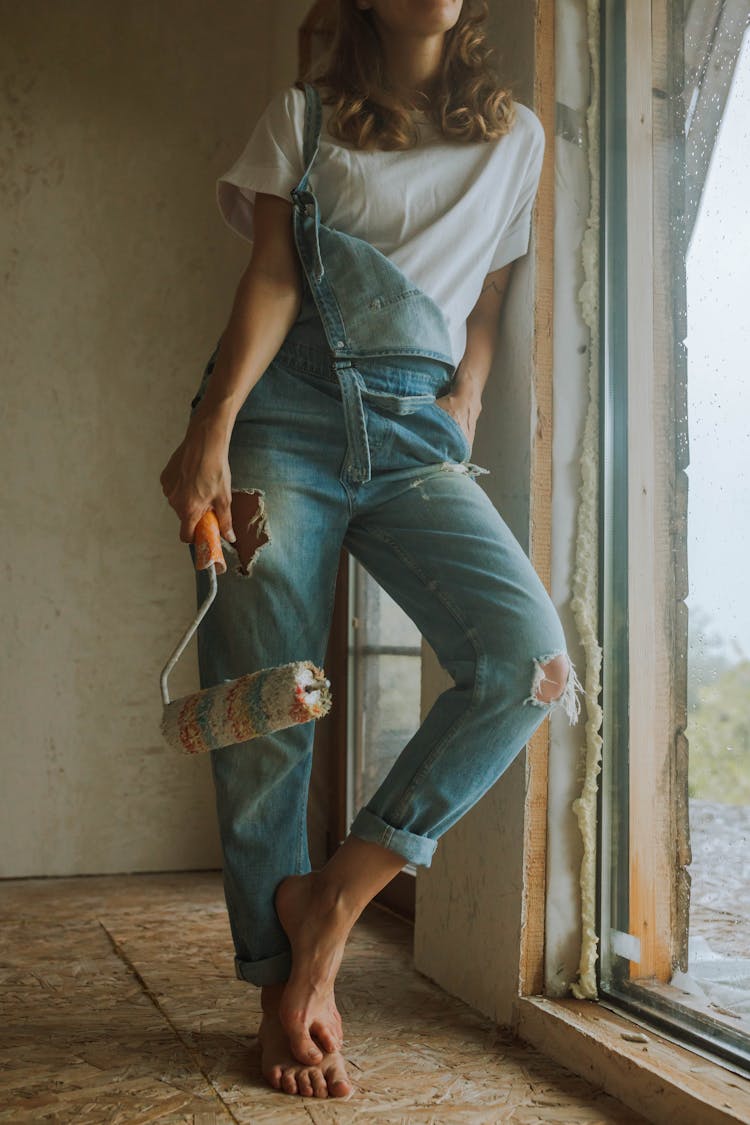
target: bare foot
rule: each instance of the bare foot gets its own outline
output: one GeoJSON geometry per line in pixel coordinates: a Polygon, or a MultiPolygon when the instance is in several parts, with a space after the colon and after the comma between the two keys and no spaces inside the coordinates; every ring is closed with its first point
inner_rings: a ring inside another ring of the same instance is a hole
{"type": "Polygon", "coordinates": [[[289,1038],[276,1013],[264,1012],[258,1035],[262,1050],[262,1074],[274,1089],[290,1094],[321,1098],[331,1097],[344,1098],[352,1092],[352,1086],[348,1079],[344,1059],[338,1051],[323,1054],[320,1061],[313,1065],[305,1065],[293,1057],[290,1049],[289,1038]]]}
{"type": "Polygon", "coordinates": [[[305,875],[286,877],[278,886],[275,896],[276,911],[292,946],[292,971],[280,999],[278,1009],[279,1018],[288,1035],[292,1053],[301,1063],[320,1065],[321,1051],[334,1052],[342,1045],[342,1027],[334,996],[334,983],[342,958],[347,938],[356,916],[325,890],[315,871],[305,875]]]}

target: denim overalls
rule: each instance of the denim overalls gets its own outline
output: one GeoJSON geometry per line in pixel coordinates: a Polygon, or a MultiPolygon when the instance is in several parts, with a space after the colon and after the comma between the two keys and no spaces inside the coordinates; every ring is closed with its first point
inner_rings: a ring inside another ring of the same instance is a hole
{"type": "MultiPolygon", "coordinates": [[[[304,175],[292,193],[295,240],[305,277],[301,312],[273,361],[253,388],[237,416],[228,451],[233,490],[261,493],[268,541],[258,549],[248,574],[243,573],[233,548],[225,547],[230,567],[219,580],[217,598],[197,632],[202,688],[256,669],[303,659],[324,664],[341,547],[348,550],[415,622],[455,682],[441,694],[371,800],[355,816],[350,833],[390,848],[414,864],[428,866],[439,839],[504,773],[553,706],[562,706],[571,722],[578,717],[580,685],[572,667],[563,697],[549,705],[535,698],[543,664],[567,649],[558,614],[530,561],[474,476],[485,471],[469,461],[471,449],[461,426],[434,401],[450,390],[454,370],[447,327],[440,308],[368,242],[321,225],[317,201],[307,182],[319,145],[322,110],[316,89],[305,86],[304,175]]],[[[307,799],[315,724],[305,723],[210,753],[224,861],[224,887],[235,949],[236,976],[262,986],[288,979],[291,963],[289,943],[273,908],[273,892],[283,876],[310,871],[307,841],[307,799]]],[[[192,405],[199,400],[213,369],[218,343],[192,405]]],[[[206,572],[197,572],[197,597],[201,602],[207,591],[206,572]]]]}

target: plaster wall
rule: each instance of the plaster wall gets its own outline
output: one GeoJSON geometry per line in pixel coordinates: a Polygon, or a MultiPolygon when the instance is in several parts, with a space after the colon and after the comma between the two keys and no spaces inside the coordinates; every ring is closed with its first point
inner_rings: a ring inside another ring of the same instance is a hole
{"type": "MultiPolygon", "coordinates": [[[[0,874],[7,877],[220,867],[209,759],[181,756],[161,744],[159,670],[196,607],[191,564],[175,515],[160,492],[159,472],[184,433],[190,399],[229,311],[248,248],[224,225],[214,203],[214,179],[234,161],[271,91],[285,82],[296,51],[296,27],[264,3],[229,0],[208,9],[202,0],[28,1],[2,0],[0,55],[4,76],[2,190],[3,426],[0,460],[3,481],[4,570],[0,606],[5,628],[0,662],[3,815],[0,819],[0,874]],[[277,67],[273,54],[292,37],[277,67]]],[[[193,650],[175,670],[173,696],[198,686],[193,650]]]]}

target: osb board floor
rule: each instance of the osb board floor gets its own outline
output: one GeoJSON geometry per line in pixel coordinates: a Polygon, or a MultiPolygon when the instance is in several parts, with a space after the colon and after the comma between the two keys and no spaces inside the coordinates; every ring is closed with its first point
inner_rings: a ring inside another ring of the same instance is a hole
{"type": "Polygon", "coordinates": [[[222,1125],[226,1123],[331,1123],[521,1125],[633,1125],[646,1119],[501,1030],[416,972],[411,965],[411,927],[376,907],[369,907],[353,932],[339,976],[336,995],[345,1021],[345,1053],[356,1088],[349,1100],[304,1099],[271,1090],[261,1077],[255,1032],[259,1019],[259,990],[234,978],[231,939],[219,871],[191,873],[18,880],[0,882],[2,951],[0,1121],[124,1125],[152,1122],[222,1125]]]}

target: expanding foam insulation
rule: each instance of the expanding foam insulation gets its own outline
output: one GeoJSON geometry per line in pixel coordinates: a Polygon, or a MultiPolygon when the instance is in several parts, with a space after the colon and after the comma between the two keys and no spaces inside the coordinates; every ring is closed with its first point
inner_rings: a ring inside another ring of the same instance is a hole
{"type": "Polygon", "coordinates": [[[552,596],[564,626],[571,655],[587,692],[578,726],[570,727],[561,713],[551,713],[548,797],[547,887],[545,929],[545,994],[560,997],[572,991],[580,998],[596,996],[592,958],[597,953],[594,926],[596,848],[596,803],[601,713],[598,702],[601,655],[598,642],[598,401],[599,77],[598,70],[599,28],[597,4],[583,0],[556,0],[555,13],[556,134],[555,139],[555,261],[554,298],[552,596]]]}
{"type": "MultiPolygon", "coordinates": [[[[214,202],[215,178],[233,162],[280,76],[273,64],[279,19],[270,5],[227,0],[209,10],[201,0],[130,0],[120,3],[3,0],[0,6],[2,68],[4,75],[2,195],[3,327],[3,444],[5,560],[0,596],[5,627],[0,666],[3,724],[3,815],[0,821],[0,874],[7,877],[217,867],[221,864],[208,756],[189,758],[165,747],[159,735],[159,670],[196,607],[189,549],[179,541],[177,517],[160,491],[159,473],[184,433],[191,397],[227,316],[247,249],[224,225],[214,202]]],[[[175,695],[198,686],[194,648],[178,666],[171,686],[175,695]]],[[[294,62],[294,27],[283,66],[294,62]]]]}

